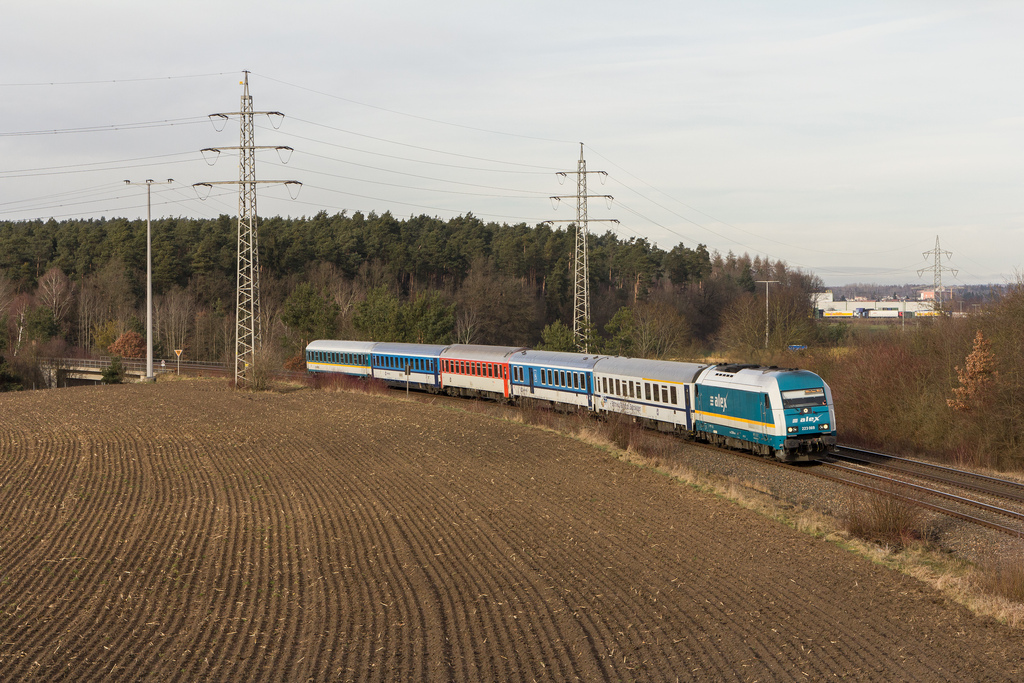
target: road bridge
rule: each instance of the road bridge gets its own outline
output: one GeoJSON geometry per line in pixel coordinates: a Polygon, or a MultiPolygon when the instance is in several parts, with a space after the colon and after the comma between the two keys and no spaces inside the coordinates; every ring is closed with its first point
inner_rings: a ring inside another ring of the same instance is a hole
{"type": "MultiPolygon", "coordinates": [[[[112,357],[95,359],[71,358],[46,358],[39,361],[45,379],[49,387],[67,386],[71,382],[78,384],[91,381],[95,383],[101,383],[103,373],[111,366],[112,357]]],[[[198,374],[220,375],[228,373],[228,367],[225,363],[190,361],[178,363],[177,359],[154,359],[154,375],[178,372],[180,366],[180,372],[193,375],[198,374]]],[[[132,382],[145,381],[147,361],[136,359],[122,359],[121,363],[125,370],[125,380],[132,382]]]]}

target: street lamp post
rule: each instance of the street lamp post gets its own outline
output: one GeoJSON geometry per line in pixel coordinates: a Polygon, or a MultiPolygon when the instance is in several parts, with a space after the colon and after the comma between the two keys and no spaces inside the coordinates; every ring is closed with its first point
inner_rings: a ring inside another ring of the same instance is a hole
{"type": "MultiPolygon", "coordinates": [[[[147,179],[143,183],[124,181],[128,185],[145,185],[147,189],[147,327],[146,331],[147,341],[147,360],[146,381],[154,381],[153,362],[152,319],[152,266],[151,243],[151,186],[155,182],[151,179],[147,179]]],[[[174,181],[170,179],[159,184],[169,184],[174,181]]]]}
{"type": "Polygon", "coordinates": [[[766,286],[766,316],[765,339],[765,349],[767,350],[769,346],[769,285],[772,283],[779,283],[779,281],[769,280],[755,282],[759,283],[764,283],[766,286]]]}

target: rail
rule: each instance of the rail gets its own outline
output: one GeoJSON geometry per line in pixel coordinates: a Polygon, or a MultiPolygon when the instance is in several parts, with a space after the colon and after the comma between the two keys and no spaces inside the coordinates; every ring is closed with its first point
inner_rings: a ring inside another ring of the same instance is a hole
{"type": "Polygon", "coordinates": [[[918,460],[845,446],[841,446],[831,455],[835,458],[864,465],[870,467],[899,473],[947,485],[1019,502],[1024,502],[1024,484],[1009,480],[918,460]]]}

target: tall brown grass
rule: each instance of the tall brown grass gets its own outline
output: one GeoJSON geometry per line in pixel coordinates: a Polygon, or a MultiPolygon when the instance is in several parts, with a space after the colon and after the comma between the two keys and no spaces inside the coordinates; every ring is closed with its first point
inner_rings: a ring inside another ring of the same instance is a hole
{"type": "Polygon", "coordinates": [[[981,571],[976,575],[976,579],[981,589],[988,593],[996,595],[1017,603],[1024,603],[1024,566],[1019,562],[1004,560],[990,562],[984,565],[981,571]]]}
{"type": "Polygon", "coordinates": [[[849,495],[845,520],[846,530],[852,535],[873,542],[896,548],[927,544],[928,532],[924,510],[911,502],[896,497],[893,492],[867,492],[855,490],[849,495]]]}

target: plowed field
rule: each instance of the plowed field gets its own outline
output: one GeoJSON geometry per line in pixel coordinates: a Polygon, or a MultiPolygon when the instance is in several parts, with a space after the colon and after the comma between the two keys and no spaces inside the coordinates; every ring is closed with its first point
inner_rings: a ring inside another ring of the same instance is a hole
{"type": "Polygon", "coordinates": [[[181,382],[0,394],[0,679],[63,681],[425,680],[429,681],[634,680],[1008,680],[1024,675],[1020,634],[970,614],[918,583],[725,502],[613,458],[599,449],[535,428],[390,397],[305,391],[255,395],[227,390],[222,382],[181,382]]]}

